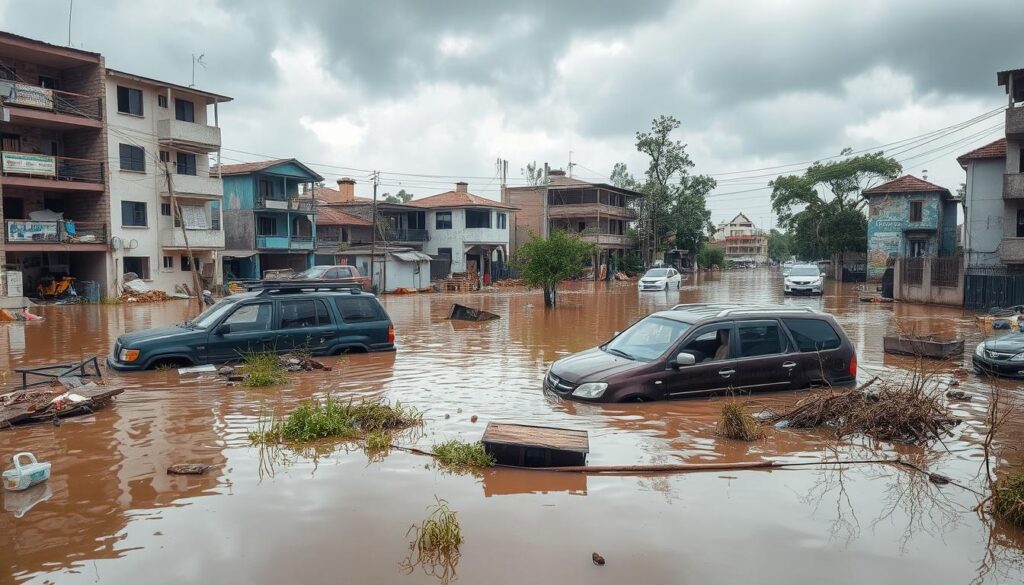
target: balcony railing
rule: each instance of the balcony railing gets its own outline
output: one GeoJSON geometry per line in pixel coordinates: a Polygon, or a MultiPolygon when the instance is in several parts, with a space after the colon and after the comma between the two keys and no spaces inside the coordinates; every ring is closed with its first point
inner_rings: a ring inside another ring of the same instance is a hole
{"type": "MultiPolygon", "coordinates": [[[[188,247],[193,248],[223,248],[225,243],[224,231],[217,229],[195,229],[187,228],[188,247]]],[[[162,228],[160,236],[161,245],[165,247],[178,248],[185,248],[185,236],[180,227],[173,227],[165,224],[162,228]]]]}
{"type": "Polygon", "coordinates": [[[1024,199],[1024,173],[1009,173],[1004,175],[1003,194],[1003,198],[1010,199],[1024,199]]]}
{"type": "Polygon", "coordinates": [[[398,228],[382,227],[380,230],[382,240],[386,241],[413,242],[420,242],[429,241],[429,232],[424,229],[414,229],[398,228]]]}
{"type": "Polygon", "coordinates": [[[283,199],[263,198],[257,199],[255,205],[256,209],[265,210],[278,210],[297,211],[309,213],[315,213],[316,209],[315,202],[312,198],[303,198],[293,197],[295,198],[283,199]]]}
{"type": "Polygon", "coordinates": [[[595,203],[583,203],[563,204],[555,202],[548,206],[548,218],[567,218],[580,217],[605,216],[628,219],[636,219],[636,213],[631,208],[595,203]]]}
{"type": "Polygon", "coordinates": [[[1024,105],[1006,109],[1005,124],[1005,134],[1008,139],[1015,140],[1019,140],[1024,139],[1024,105]]]}
{"type": "Polygon", "coordinates": [[[157,121],[157,137],[163,143],[172,145],[177,144],[183,144],[190,145],[207,150],[216,150],[221,144],[221,131],[219,127],[174,119],[166,119],[157,121]]]}
{"type": "Polygon", "coordinates": [[[70,181],[100,183],[104,183],[104,163],[99,161],[30,153],[3,151],[0,155],[0,169],[5,176],[23,176],[32,178],[62,181],[70,181]]]}
{"type": "Polygon", "coordinates": [[[6,220],[5,241],[9,243],[56,243],[73,245],[80,244],[104,244],[108,242],[108,229],[107,224],[98,222],[80,222],[72,220],[54,221],[14,220],[6,220]]]}
{"type": "Polygon", "coordinates": [[[102,98],[89,96],[45,88],[23,83],[0,80],[0,97],[5,105],[10,106],[25,107],[96,120],[102,120],[102,98]]]}
{"type": "Polygon", "coordinates": [[[258,235],[256,238],[256,245],[258,249],[289,250],[289,249],[300,250],[312,250],[314,247],[314,238],[310,236],[267,235],[258,235]]]}
{"type": "Polygon", "coordinates": [[[629,246],[633,245],[633,240],[630,236],[615,234],[608,234],[585,232],[579,232],[580,238],[587,242],[598,245],[629,246]]]}

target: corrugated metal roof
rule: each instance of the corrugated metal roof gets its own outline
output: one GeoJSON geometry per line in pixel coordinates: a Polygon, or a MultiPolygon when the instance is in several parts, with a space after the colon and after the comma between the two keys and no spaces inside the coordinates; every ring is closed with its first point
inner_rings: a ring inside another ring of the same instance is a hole
{"type": "Polygon", "coordinates": [[[420,262],[433,260],[430,256],[424,253],[416,251],[409,251],[405,252],[393,252],[392,255],[399,260],[407,262],[420,262]]]}

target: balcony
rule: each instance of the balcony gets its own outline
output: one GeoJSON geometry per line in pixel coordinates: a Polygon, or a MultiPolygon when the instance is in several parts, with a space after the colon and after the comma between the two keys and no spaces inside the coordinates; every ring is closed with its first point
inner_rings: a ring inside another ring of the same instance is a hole
{"type": "Polygon", "coordinates": [[[103,191],[105,178],[103,162],[83,159],[17,152],[4,151],[0,153],[0,172],[4,177],[4,185],[49,190],[70,190],[103,191]]]}
{"type": "Polygon", "coordinates": [[[0,100],[10,111],[11,122],[30,126],[62,130],[81,128],[102,128],[103,111],[102,98],[93,97],[50,89],[12,81],[0,80],[0,100]]]}
{"type": "Polygon", "coordinates": [[[194,249],[223,249],[225,244],[224,231],[212,229],[186,229],[187,234],[182,233],[181,227],[172,228],[167,225],[162,227],[160,238],[160,245],[165,248],[185,249],[185,235],[188,239],[188,247],[194,249]]]}
{"type": "Polygon", "coordinates": [[[1017,107],[1006,109],[1005,126],[1005,134],[1007,139],[1012,140],[1024,140],[1024,106],[1017,107]]]}
{"type": "Polygon", "coordinates": [[[630,236],[613,234],[593,234],[585,233],[580,236],[585,241],[601,247],[631,247],[634,245],[633,240],[630,236]]]}
{"type": "Polygon", "coordinates": [[[380,227],[381,240],[391,242],[424,242],[430,240],[429,233],[426,229],[412,229],[402,228],[380,227]]]}
{"type": "MultiPolygon", "coordinates": [[[[220,200],[223,195],[223,188],[221,180],[215,177],[181,174],[174,174],[172,177],[172,183],[176,196],[197,199],[203,199],[220,200]]],[[[166,189],[166,182],[160,182],[163,196],[168,196],[166,189]]]]}
{"type": "Polygon", "coordinates": [[[314,240],[312,236],[265,235],[258,235],[256,238],[256,245],[257,249],[266,250],[314,250],[314,240]]]}
{"type": "Polygon", "coordinates": [[[584,203],[580,204],[553,204],[548,207],[548,218],[554,219],[605,216],[618,219],[632,220],[636,218],[635,212],[631,208],[594,203],[584,203]]]}
{"type": "Polygon", "coordinates": [[[255,209],[260,210],[270,210],[293,211],[305,213],[316,213],[315,201],[310,198],[304,198],[294,197],[287,199],[274,199],[268,198],[258,199],[255,203],[255,209]]]}
{"type": "Polygon", "coordinates": [[[173,119],[166,119],[157,121],[157,136],[160,143],[172,147],[186,147],[191,150],[210,152],[218,150],[221,144],[221,130],[217,127],[173,119]]]}
{"type": "Polygon", "coordinates": [[[96,222],[82,222],[71,220],[58,221],[6,220],[5,225],[5,240],[7,250],[71,251],[76,250],[89,251],[106,250],[109,239],[108,224],[96,222]]]}
{"type": "Polygon", "coordinates": [[[1003,199],[1024,199],[1024,173],[1010,173],[1004,174],[1003,191],[1003,199]]]}
{"type": "Polygon", "coordinates": [[[1024,238],[1003,238],[1000,247],[1000,257],[1003,263],[1008,264],[1020,264],[1024,263],[1024,238]]]}

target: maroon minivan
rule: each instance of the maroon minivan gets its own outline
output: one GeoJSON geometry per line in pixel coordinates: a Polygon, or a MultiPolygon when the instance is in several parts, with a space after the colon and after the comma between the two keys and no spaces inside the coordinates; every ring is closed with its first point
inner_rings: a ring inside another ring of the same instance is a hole
{"type": "Polygon", "coordinates": [[[602,345],[556,361],[549,369],[544,382],[545,390],[573,400],[608,402],[661,400],[729,393],[744,393],[805,388],[814,385],[849,386],[856,382],[857,360],[853,346],[845,333],[832,316],[806,307],[784,306],[750,306],[715,304],[689,304],[648,315],[602,345]]]}

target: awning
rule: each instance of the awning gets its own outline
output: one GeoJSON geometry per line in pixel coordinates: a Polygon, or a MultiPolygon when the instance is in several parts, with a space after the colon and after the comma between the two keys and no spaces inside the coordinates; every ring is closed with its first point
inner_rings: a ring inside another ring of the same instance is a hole
{"type": "Polygon", "coordinates": [[[222,257],[239,258],[248,258],[256,255],[258,253],[255,251],[243,250],[223,250],[219,252],[222,257]]]}
{"type": "Polygon", "coordinates": [[[393,252],[392,256],[401,261],[416,263],[426,261],[428,262],[432,260],[430,256],[424,253],[417,251],[407,251],[405,252],[393,252]]]}

